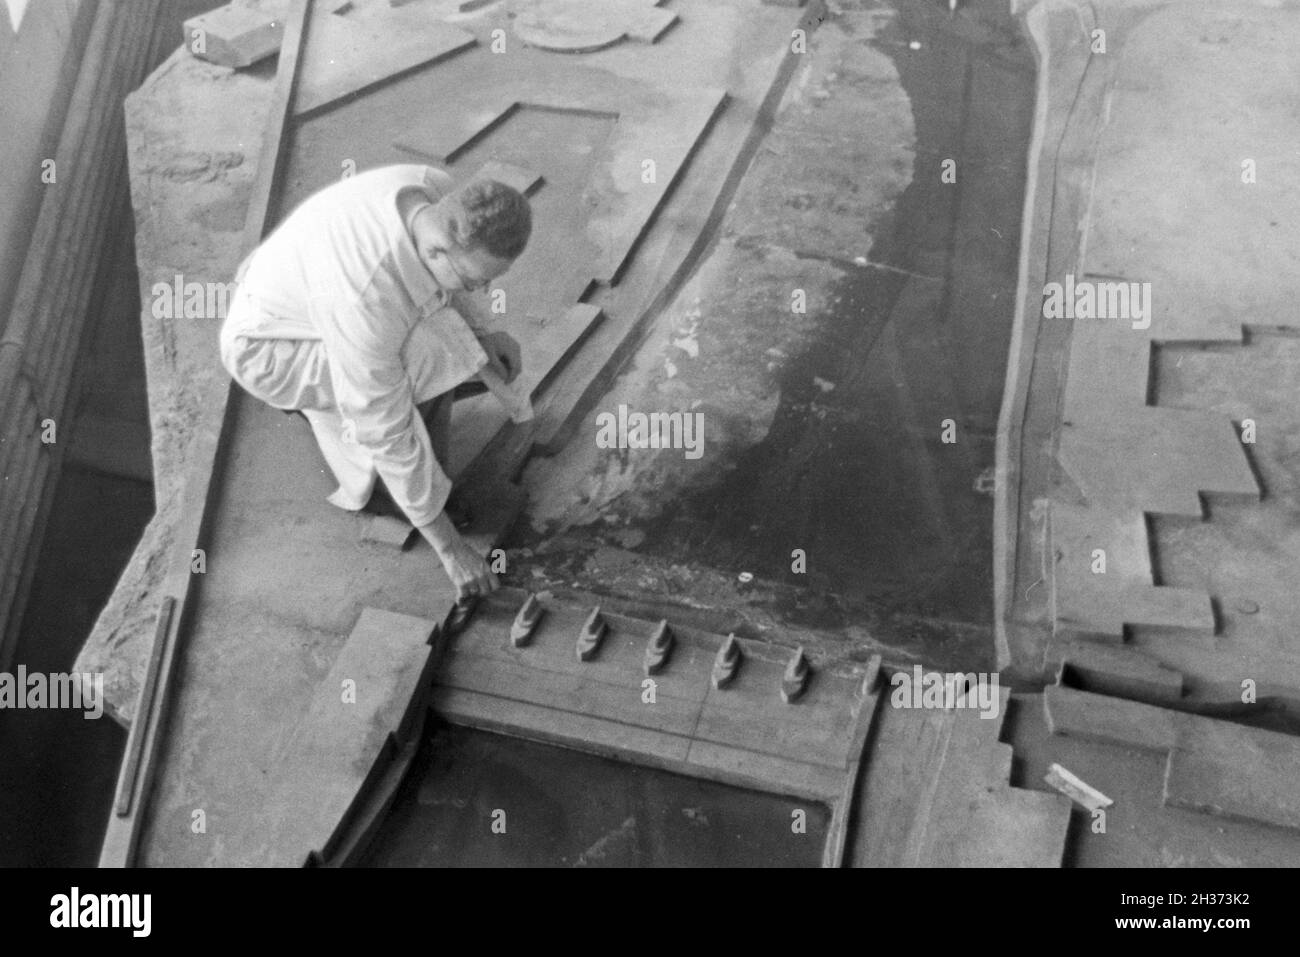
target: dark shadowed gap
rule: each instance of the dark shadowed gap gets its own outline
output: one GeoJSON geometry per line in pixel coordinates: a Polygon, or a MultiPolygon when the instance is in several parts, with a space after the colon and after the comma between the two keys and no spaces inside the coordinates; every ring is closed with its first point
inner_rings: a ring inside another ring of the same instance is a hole
{"type": "Polygon", "coordinates": [[[569,750],[484,732],[443,725],[431,730],[362,866],[425,867],[499,866],[578,867],[820,867],[829,814],[825,806],[727,786],[569,750]]]}

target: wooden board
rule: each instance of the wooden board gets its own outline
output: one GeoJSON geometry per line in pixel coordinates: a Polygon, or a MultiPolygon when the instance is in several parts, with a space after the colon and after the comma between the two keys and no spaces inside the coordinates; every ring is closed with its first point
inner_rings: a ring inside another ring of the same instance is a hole
{"type": "Polygon", "coordinates": [[[1202,517],[1201,494],[1231,501],[1258,501],[1260,492],[1241,447],[1240,439],[1228,417],[1214,414],[1162,408],[1140,408],[1101,424],[1071,425],[1061,427],[1059,461],[1091,505],[1107,504],[1127,511],[1202,517]]]}
{"type": "Polygon", "coordinates": [[[475,94],[471,102],[454,111],[431,110],[415,125],[401,131],[392,143],[395,148],[430,162],[441,164],[449,164],[468,148],[504,122],[520,105],[509,93],[502,91],[489,96],[479,93],[475,94]]]}
{"type": "Polygon", "coordinates": [[[864,779],[858,788],[851,859],[855,867],[997,866],[1060,867],[1069,820],[1069,802],[1058,796],[1010,787],[1011,748],[998,739],[1010,692],[1001,688],[998,719],[986,719],[977,710],[905,709],[890,707],[886,689],[867,755],[864,779]]]}
{"type": "Polygon", "coordinates": [[[312,852],[324,849],[369,779],[391,735],[397,735],[411,708],[421,708],[422,682],[429,681],[430,640],[437,626],[433,621],[365,607],[326,678],[320,683],[284,753],[276,775],[266,792],[267,820],[247,823],[256,828],[267,852],[263,863],[275,866],[302,866],[312,852]]]}
{"type": "Polygon", "coordinates": [[[1151,337],[1165,341],[1240,341],[1243,323],[1298,325],[1294,304],[1300,296],[1300,274],[1293,244],[1278,241],[1280,212],[1290,208],[1300,187],[1300,170],[1294,161],[1294,145],[1300,138],[1300,119],[1283,96],[1255,95],[1261,77],[1292,69],[1300,27],[1280,10],[1241,19],[1223,5],[1207,4],[1184,10],[1168,6],[1122,33],[1114,86],[1097,143],[1099,148],[1084,260],[1087,272],[1152,281],[1154,309],[1151,337]],[[1258,168],[1253,182],[1247,182],[1242,163],[1251,158],[1258,168]],[[1235,90],[1252,91],[1246,108],[1235,90]],[[1207,231],[1227,241],[1207,242],[1207,231]],[[1259,275],[1267,281],[1242,281],[1259,275]]]}
{"type": "Polygon", "coordinates": [[[879,685],[881,670],[881,656],[873,655],[869,662],[862,682],[855,723],[848,750],[848,763],[841,793],[832,807],[832,813],[823,854],[823,867],[832,868],[845,867],[848,863],[850,828],[860,824],[860,816],[856,813],[855,804],[867,755],[868,742],[876,723],[881,697],[879,685]]]}
{"type": "Polygon", "coordinates": [[[1052,764],[1059,764],[1115,802],[1105,810],[1105,831],[1094,831],[1091,813],[1077,809],[1068,847],[1068,866],[1079,868],[1183,868],[1300,867],[1300,832],[1243,820],[1205,814],[1166,801],[1163,782],[1169,771],[1169,753],[1050,733],[1044,723],[1044,709],[1039,695],[1016,695],[1005,736],[1015,747],[1020,778],[1034,787],[1048,788],[1044,780],[1052,764]]]}
{"type": "Polygon", "coordinates": [[[1164,791],[1165,804],[1185,807],[1211,814],[1296,830],[1300,828],[1300,789],[1295,781],[1300,764],[1300,740],[1290,735],[1213,720],[1188,718],[1181,723],[1177,747],[1172,751],[1164,791]]]}
{"type": "Polygon", "coordinates": [[[1107,646],[1087,641],[1056,641],[1049,646],[1047,664],[1058,671],[1058,682],[1097,693],[1109,694],[1150,703],[1176,702],[1183,696],[1184,676],[1178,671],[1163,665],[1133,648],[1107,646]]]}
{"type": "Polygon", "coordinates": [[[1168,754],[1163,799],[1166,805],[1187,808],[1210,814],[1284,828],[1300,829],[1300,793],[1295,786],[1295,769],[1300,766],[1300,740],[1287,734],[1050,685],[1044,692],[1044,708],[1051,733],[1168,754]]]}
{"type": "MultiPolygon", "coordinates": [[[[604,250],[604,257],[594,265],[593,279],[608,283],[616,282],[638,244],[728,99],[724,90],[699,90],[689,99],[671,104],[671,108],[640,116],[623,114],[608,147],[610,155],[609,172],[613,188],[595,186],[586,193],[594,208],[587,227],[590,239],[604,250]],[[646,180],[651,173],[646,163],[653,162],[653,179],[646,180]]],[[[550,105],[539,99],[539,105],[550,105]]]]}
{"type": "Polygon", "coordinates": [[[498,733],[518,735],[587,752],[745,788],[832,803],[843,793],[844,771],[806,762],[779,758],[741,748],[700,741],[644,727],[623,724],[559,707],[549,707],[484,693],[440,686],[435,690],[431,705],[439,714],[456,723],[498,733]]]}
{"type": "Polygon", "coordinates": [[[561,53],[585,53],[611,46],[625,39],[653,43],[677,21],[677,14],[657,7],[660,0],[606,0],[594,5],[583,0],[530,0],[516,11],[513,26],[515,34],[530,46],[561,53]]]}
{"type": "Polygon", "coordinates": [[[654,676],[654,701],[645,699],[644,649],[657,623],[606,613],[609,629],[593,659],[579,661],[575,641],[591,608],[545,599],[546,612],[528,644],[519,649],[509,641],[509,627],[524,594],[510,588],[482,603],[469,627],[453,640],[438,679],[437,708],[458,720],[470,718],[500,730],[516,706],[521,717],[515,732],[537,734],[549,730],[567,742],[580,727],[630,757],[640,748],[657,760],[714,769],[728,780],[769,778],[770,788],[790,786],[786,776],[816,782],[817,795],[827,800],[840,796],[863,710],[860,673],[814,672],[803,696],[791,705],[780,700],[780,679],[791,650],[749,641],[736,679],[722,691],[710,686],[711,667],[722,638],[670,623],[676,639],[667,667],[654,676]],[[829,780],[838,783],[828,797],[822,788],[829,780]]]}
{"type": "Polygon", "coordinates": [[[994,531],[994,601],[999,663],[1005,667],[1013,661],[1036,668],[1041,659],[1043,630],[1037,625],[1048,613],[1046,591],[1034,586],[1044,578],[1041,529],[1036,503],[1051,493],[1059,403],[1044,403],[1030,398],[1059,393],[1072,325],[1043,319],[1043,287],[1078,266],[1081,220],[1088,208],[1091,175],[1110,77],[1117,58],[1091,55],[1087,32],[1097,25],[1092,9],[1035,4],[1027,11],[1024,26],[1038,63],[1034,128],[1030,148],[1020,242],[1021,255],[1011,344],[998,427],[994,531]]]}
{"type": "MultiPolygon", "coordinates": [[[[369,788],[364,788],[343,824],[320,853],[309,858],[308,866],[337,867],[355,866],[381,827],[391,808],[401,784],[414,761],[420,746],[420,736],[418,732],[399,747],[388,748],[393,754],[381,756],[382,770],[369,788]]],[[[424,728],[421,720],[419,728],[424,728]]]]}
{"type": "Polygon", "coordinates": [[[527,92],[491,88],[467,95],[468,101],[458,111],[432,112],[420,124],[403,132],[393,143],[399,149],[434,162],[448,163],[475,143],[508,128],[511,116],[523,108],[603,115],[617,118],[614,134],[605,147],[601,175],[586,186],[582,200],[591,211],[587,227],[589,238],[602,252],[592,264],[591,278],[601,282],[614,282],[642,236],[726,102],[726,91],[707,89],[656,101],[622,95],[620,88],[604,89],[609,82],[596,72],[575,71],[561,83],[542,84],[527,92]]]}
{"type": "MultiPolygon", "coordinates": [[[[1151,344],[1149,339],[1114,323],[1101,321],[1073,321],[1070,332],[1069,368],[1064,391],[1063,421],[1069,423],[1109,422],[1131,414],[1136,409],[1146,406],[1150,384],[1151,344]]],[[[1067,322],[1071,320],[1043,320],[1050,322],[1067,322]]]]}
{"type": "Polygon", "coordinates": [[[229,4],[184,21],[182,44],[200,59],[235,69],[247,67],[277,53],[281,45],[284,28],[280,13],[272,8],[258,8],[229,4]]]}
{"type": "MultiPolygon", "coordinates": [[[[524,366],[516,385],[518,392],[537,398],[564,367],[604,318],[603,312],[595,306],[579,303],[551,321],[541,322],[525,320],[510,329],[520,342],[524,366]]],[[[452,432],[454,436],[452,472],[458,474],[481,453],[491,440],[511,419],[499,401],[491,396],[481,396],[456,403],[452,413],[452,432]]]]}
{"type": "Polygon", "coordinates": [[[1052,549],[1055,560],[1051,578],[1053,627],[1056,635],[1092,637],[1118,642],[1124,639],[1127,627],[1176,630],[1197,641],[1213,640],[1215,620],[1209,595],[1195,590],[1154,585],[1146,526],[1140,511],[1118,511],[1108,507],[1086,508],[1053,503],[1050,516],[1052,549]],[[1100,557],[1098,551],[1104,554],[1105,572],[1094,572],[1100,557]]]}
{"type": "Polygon", "coordinates": [[[301,119],[319,111],[343,98],[357,95],[379,84],[411,71],[428,66],[473,46],[476,41],[471,34],[436,19],[418,5],[396,9],[382,9],[382,14],[367,16],[338,16],[323,9],[313,16],[310,39],[303,55],[301,90],[295,100],[294,116],[301,119]]]}
{"type": "Polygon", "coordinates": [[[1165,752],[1174,746],[1177,740],[1176,713],[1155,706],[1092,694],[1058,686],[1044,688],[1043,704],[1049,730],[1054,734],[1061,734],[1137,748],[1165,752]]]}

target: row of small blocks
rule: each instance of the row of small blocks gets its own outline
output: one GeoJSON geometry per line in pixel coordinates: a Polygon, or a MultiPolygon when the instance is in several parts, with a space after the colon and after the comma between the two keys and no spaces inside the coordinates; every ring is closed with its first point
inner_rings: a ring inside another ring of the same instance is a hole
{"type": "MultiPolygon", "coordinates": [[[[711,678],[714,689],[724,689],[734,680],[744,657],[740,642],[734,633],[729,635],[719,648],[713,663],[711,678]]],[[[510,629],[510,641],[516,647],[525,647],[547,611],[535,594],[530,593],[516,615],[510,629]]],[[[675,642],[675,636],[667,621],[661,619],[649,641],[644,654],[644,670],[647,675],[657,674],[666,666],[675,642]]],[[[811,667],[803,648],[799,646],[786,666],[781,683],[781,697],[787,703],[795,701],[806,689],[811,673],[811,667]]],[[[577,638],[576,653],[579,661],[586,662],[594,657],[609,629],[600,607],[596,606],[587,617],[577,638]]]]}

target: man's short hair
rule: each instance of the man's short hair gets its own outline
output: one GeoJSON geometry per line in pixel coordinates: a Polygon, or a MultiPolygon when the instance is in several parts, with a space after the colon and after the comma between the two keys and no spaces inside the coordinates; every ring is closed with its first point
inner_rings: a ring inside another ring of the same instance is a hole
{"type": "Polygon", "coordinates": [[[495,180],[485,179],[470,182],[444,197],[437,205],[439,224],[456,243],[466,249],[483,248],[500,259],[514,259],[525,249],[531,233],[531,210],[527,199],[514,188],[495,180]]]}

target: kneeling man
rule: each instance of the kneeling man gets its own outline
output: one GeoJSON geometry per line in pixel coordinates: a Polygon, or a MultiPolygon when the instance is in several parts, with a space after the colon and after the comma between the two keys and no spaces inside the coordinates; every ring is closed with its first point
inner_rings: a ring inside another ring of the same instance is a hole
{"type": "Polygon", "coordinates": [[[302,411],[340,487],[328,499],[339,507],[357,511],[367,504],[380,478],[392,499],[435,550],[462,599],[491,592],[498,584],[486,561],[466,543],[445,511],[452,484],[443,470],[454,390],[488,366],[508,382],[520,373],[519,347],[507,333],[477,333],[451,305],[451,296],[481,289],[505,272],[525,247],[532,229],[529,202],[513,188],[487,179],[456,188],[447,174],[419,164],[373,169],[333,184],[308,198],[240,265],[235,296],[221,331],[222,364],[244,389],[277,409],[302,411]],[[433,439],[418,407],[428,406],[433,439]]]}

